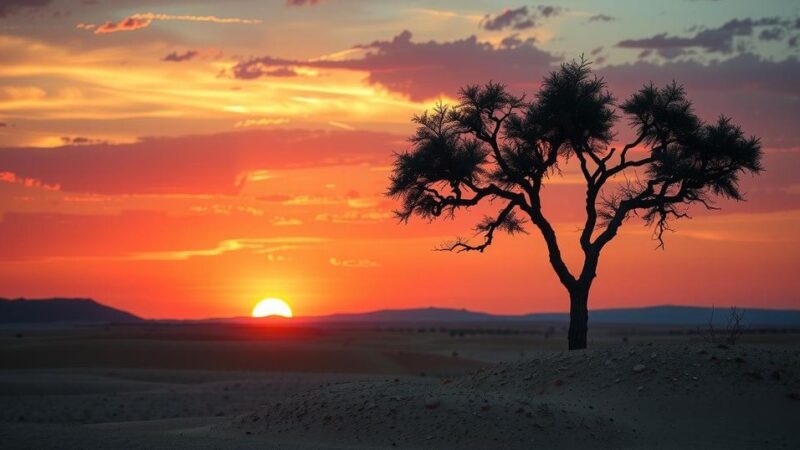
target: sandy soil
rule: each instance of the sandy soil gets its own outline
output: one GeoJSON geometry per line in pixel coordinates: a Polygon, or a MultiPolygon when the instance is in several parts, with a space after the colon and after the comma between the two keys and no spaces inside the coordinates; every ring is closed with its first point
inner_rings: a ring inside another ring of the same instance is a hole
{"type": "MultiPolygon", "coordinates": [[[[32,368],[28,359],[5,360],[0,376],[0,448],[62,449],[75,448],[301,448],[657,448],[750,449],[755,448],[800,449],[797,419],[800,415],[800,346],[792,342],[745,344],[724,348],[679,338],[607,343],[586,351],[531,350],[509,362],[495,364],[443,353],[454,344],[439,345],[440,336],[428,336],[426,348],[415,334],[410,345],[392,335],[389,343],[376,336],[356,341],[355,352],[364,354],[355,370],[329,373],[330,358],[319,358],[316,370],[275,371],[282,364],[253,361],[242,371],[240,356],[225,360],[232,368],[217,361],[210,370],[178,363],[173,369],[125,367],[122,355],[107,356],[108,368],[85,367],[98,361],[85,356],[78,368],[41,363],[32,368]],[[425,377],[414,372],[427,369],[425,377]]],[[[306,370],[336,338],[280,343],[305,348],[303,366],[306,370]]],[[[18,355],[19,342],[0,342],[0,356],[18,355]]],[[[459,352],[477,355],[484,350],[478,341],[460,344],[459,352]]],[[[249,359],[261,354],[278,359],[282,353],[265,352],[253,342],[249,359]]],[[[44,350],[28,342],[30,352],[41,355],[44,350]]],[[[148,360],[141,354],[133,359],[139,364],[148,360]]],[[[131,336],[119,337],[125,349],[131,336]]]]}

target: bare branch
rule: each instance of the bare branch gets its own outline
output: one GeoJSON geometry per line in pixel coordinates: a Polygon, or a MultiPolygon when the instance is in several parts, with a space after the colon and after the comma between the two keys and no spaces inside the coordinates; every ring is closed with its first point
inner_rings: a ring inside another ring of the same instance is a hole
{"type": "Polygon", "coordinates": [[[513,210],[518,204],[513,201],[508,203],[504,209],[498,214],[497,218],[486,217],[481,223],[476,226],[476,230],[484,234],[484,239],[482,243],[478,245],[471,245],[466,240],[458,239],[455,242],[441,246],[436,250],[443,251],[454,251],[458,252],[473,251],[482,252],[492,244],[494,237],[494,233],[498,230],[504,231],[510,234],[525,233],[522,220],[515,217],[513,210]]]}

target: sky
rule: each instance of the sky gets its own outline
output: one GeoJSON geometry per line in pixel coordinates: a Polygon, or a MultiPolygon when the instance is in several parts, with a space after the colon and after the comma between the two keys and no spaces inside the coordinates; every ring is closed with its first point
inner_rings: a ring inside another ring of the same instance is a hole
{"type": "MultiPolygon", "coordinates": [[[[765,173],[741,180],[747,202],[720,201],[718,211],[690,210],[691,218],[676,223],[662,251],[642,222],[630,221],[603,253],[590,300],[590,309],[668,304],[800,308],[800,236],[800,82],[800,3],[793,0],[551,1],[544,3],[505,1],[230,0],[3,0],[0,4],[0,297],[86,296],[148,318],[194,318],[247,315],[258,299],[283,297],[298,315],[434,306],[512,313],[568,310],[568,297],[548,263],[540,235],[500,236],[484,254],[456,254],[432,250],[455,236],[469,237],[489,205],[448,220],[400,224],[391,212],[399,206],[385,195],[394,153],[409,149],[413,115],[442,102],[453,103],[461,86],[495,80],[519,94],[534,95],[541,79],[564,62],[584,55],[620,102],[645,84],[683,83],[699,117],[711,121],[724,114],[762,141],[765,173]]],[[[544,189],[544,208],[560,236],[568,264],[578,266],[583,188],[576,168],[570,165],[544,189]]],[[[615,144],[623,146],[632,135],[621,119],[615,144]]]]}

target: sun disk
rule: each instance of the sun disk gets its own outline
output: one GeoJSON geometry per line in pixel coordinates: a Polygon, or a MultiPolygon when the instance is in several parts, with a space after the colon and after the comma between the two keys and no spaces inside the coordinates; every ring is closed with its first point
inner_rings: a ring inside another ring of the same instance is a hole
{"type": "Polygon", "coordinates": [[[273,316],[278,316],[288,318],[294,317],[292,311],[289,305],[283,300],[276,298],[266,298],[268,299],[261,300],[254,308],[252,312],[252,317],[259,318],[273,316]]]}

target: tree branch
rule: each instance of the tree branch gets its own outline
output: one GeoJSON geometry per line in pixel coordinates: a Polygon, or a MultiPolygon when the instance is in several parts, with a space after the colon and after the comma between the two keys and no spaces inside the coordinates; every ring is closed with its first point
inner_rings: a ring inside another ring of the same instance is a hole
{"type": "Polygon", "coordinates": [[[521,226],[522,224],[513,216],[513,210],[517,205],[516,201],[511,201],[506,206],[498,215],[494,220],[489,219],[477,227],[479,231],[484,232],[484,241],[478,245],[471,245],[466,241],[460,239],[453,243],[438,248],[437,251],[453,251],[458,252],[475,251],[482,252],[492,244],[495,231],[499,229],[504,229],[511,234],[524,231],[521,226]]]}

